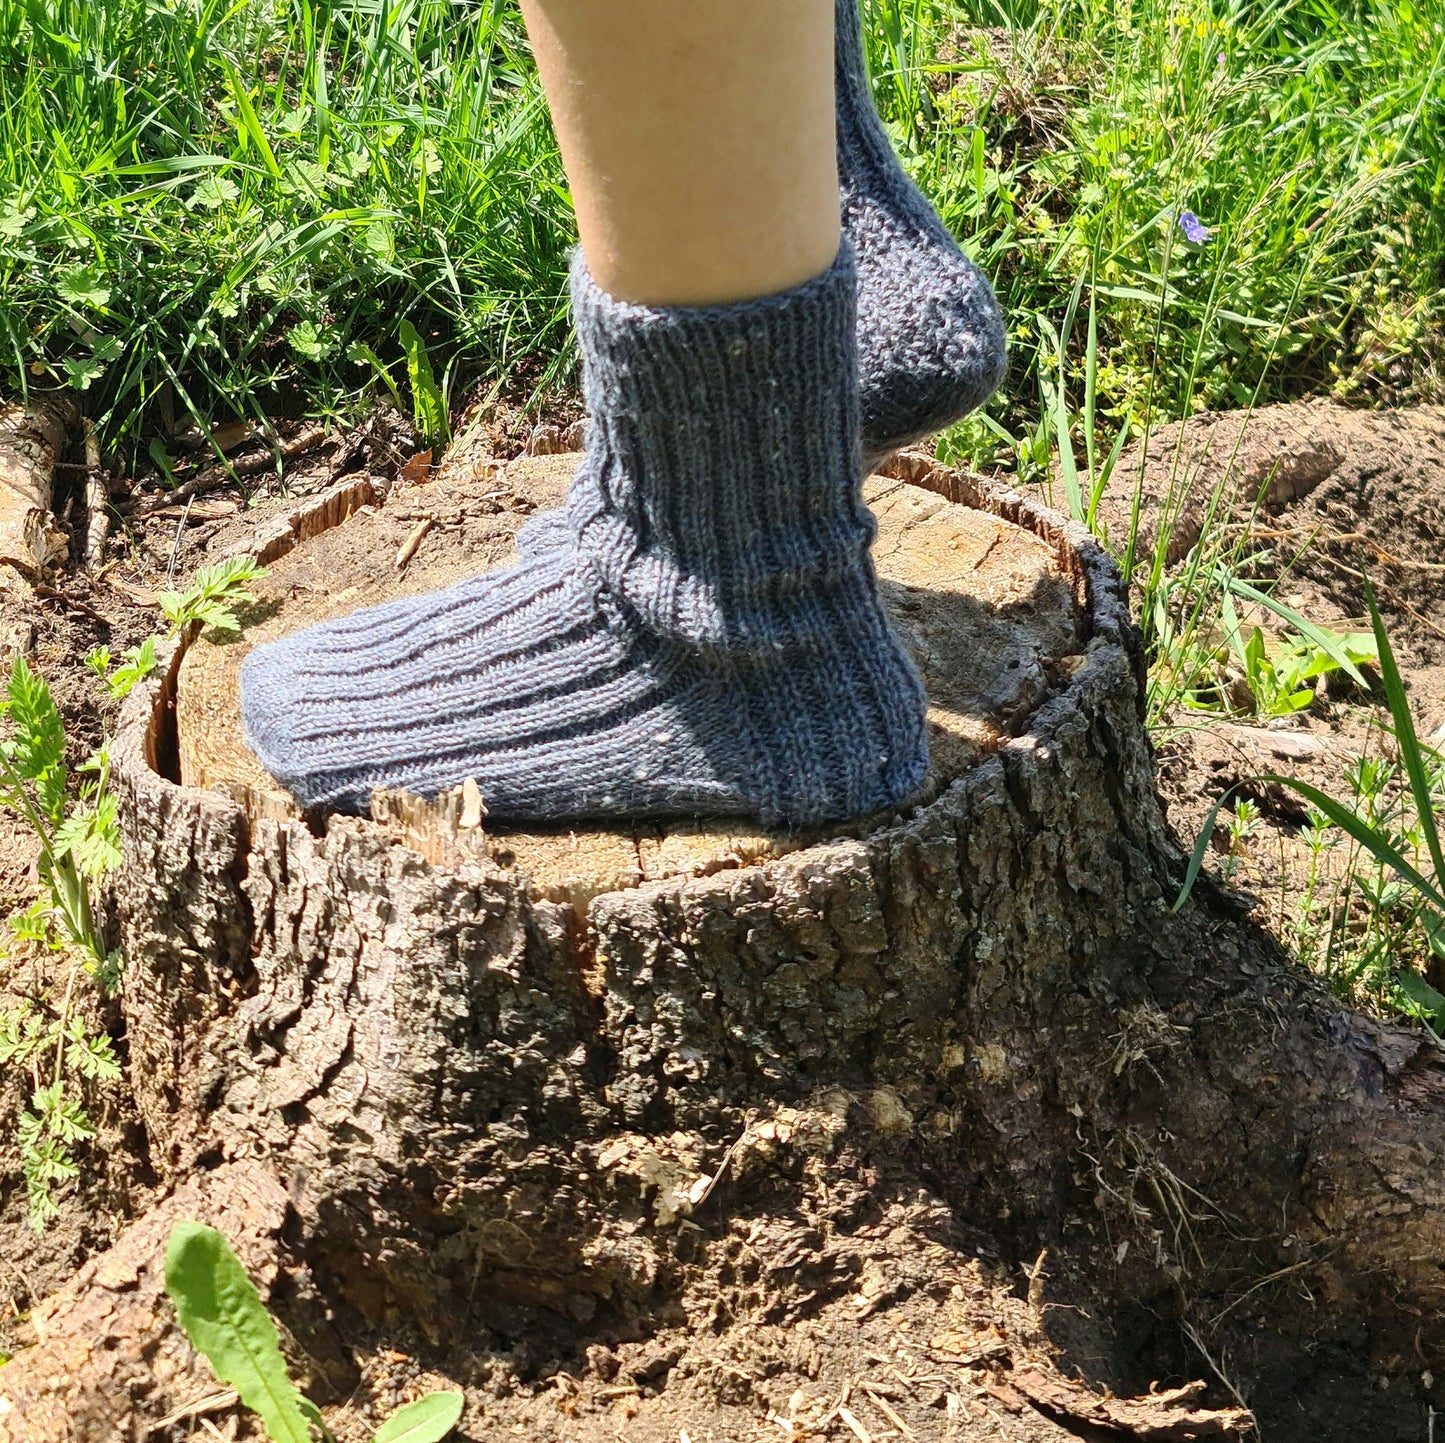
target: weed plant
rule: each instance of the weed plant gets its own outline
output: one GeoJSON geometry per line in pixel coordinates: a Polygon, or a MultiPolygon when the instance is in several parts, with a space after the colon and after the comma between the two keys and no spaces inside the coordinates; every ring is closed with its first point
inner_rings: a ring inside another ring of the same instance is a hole
{"type": "MultiPolygon", "coordinates": [[[[122,858],[117,801],[109,788],[110,760],[105,748],[80,765],[78,782],[69,774],[65,724],[48,685],[20,656],[14,662],[0,710],[9,734],[0,739],[0,805],[29,825],[39,847],[40,897],[8,921],[16,942],[54,958],[45,971],[64,981],[0,1012],[0,1067],[23,1070],[29,1101],[16,1120],[15,1144],[27,1190],[29,1224],[39,1232],[60,1212],[55,1190],[80,1176],[80,1147],[95,1136],[91,1105],[98,1090],[120,1079],[121,1068],[108,1033],[92,1030],[86,1019],[86,987],[111,997],[118,987],[125,959],[118,949],[109,949],[95,891],[122,858]]],[[[158,600],[173,637],[203,631],[238,633],[243,625],[235,609],[255,600],[248,587],[265,573],[251,558],[239,558],[199,570],[185,591],[163,593],[158,600]]],[[[114,664],[108,648],[96,647],[83,660],[115,699],[123,697],[158,666],[155,638],[148,638],[114,664]]]]}
{"type": "Polygon", "coordinates": [[[977,417],[949,438],[954,453],[973,460],[990,430],[1026,471],[1044,466],[1058,447],[1060,397],[1075,398],[1074,440],[1097,478],[1101,439],[1199,410],[1246,406],[1327,386],[1339,392],[1437,386],[1445,265],[1445,9],[1438,0],[1400,7],[1383,0],[1275,0],[1251,6],[1224,0],[965,0],[955,5],[885,0],[877,28],[908,31],[931,84],[920,87],[905,70],[879,87],[911,168],[998,285],[1008,313],[1016,366],[1005,394],[990,408],[1008,435],[977,417]],[[897,7],[908,13],[901,25],[886,18],[897,7]]]}
{"type": "MultiPolygon", "coordinates": [[[[166,1256],[166,1287],[185,1335],[210,1364],[219,1382],[234,1388],[242,1405],[255,1414],[269,1443],[310,1443],[317,1434],[327,1443],[336,1443],[317,1408],[294,1385],[280,1349],[278,1328],[227,1239],[213,1228],[187,1220],[175,1224],[169,1237],[166,1256]]],[[[464,1394],[449,1390],[430,1393],[393,1412],[373,1436],[372,1443],[438,1443],[452,1433],[465,1408],[464,1394]]]]}

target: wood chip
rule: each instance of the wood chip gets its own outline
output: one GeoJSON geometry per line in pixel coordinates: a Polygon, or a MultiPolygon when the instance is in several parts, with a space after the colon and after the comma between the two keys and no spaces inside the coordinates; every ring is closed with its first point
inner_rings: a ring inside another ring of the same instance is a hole
{"type": "Polygon", "coordinates": [[[67,542],[51,514],[53,472],[56,459],[76,420],[67,400],[37,401],[30,407],[0,401],[0,563],[12,566],[28,579],[41,575],[46,566],[64,554],[67,542]]]}
{"type": "Polygon", "coordinates": [[[144,607],[154,607],[158,605],[159,593],[156,589],[132,585],[112,576],[106,578],[113,589],[136,605],[144,607]]]}
{"type": "Polygon", "coordinates": [[[205,1413],[222,1411],[236,1405],[240,1400],[236,1391],[222,1390],[204,1396],[179,1408],[160,1420],[148,1426],[147,1431],[151,1435],[163,1431],[188,1418],[198,1418],[205,1413]]]}
{"type": "Polygon", "coordinates": [[[1328,755],[1332,750],[1329,740],[1308,732],[1277,730],[1226,723],[1217,723],[1210,726],[1207,730],[1248,750],[1255,751],[1266,751],[1283,760],[1305,761],[1328,755]]]}
{"type": "Polygon", "coordinates": [[[480,826],[486,814],[486,810],[478,783],[474,777],[468,776],[462,784],[462,807],[457,826],[463,830],[473,830],[480,826]]]}
{"type": "Polygon", "coordinates": [[[1045,1268],[1049,1255],[1049,1249],[1044,1249],[1039,1254],[1031,1269],[1025,1270],[1029,1280],[1027,1299],[1029,1308],[1036,1314],[1042,1312],[1045,1296],[1045,1268]]]}
{"type": "Polygon", "coordinates": [[[865,1381],[862,1386],[874,1404],[906,1438],[913,1440],[916,1436],[903,1419],[880,1392],[871,1384],[865,1381]]]}
{"type": "Polygon", "coordinates": [[[1029,1400],[1008,1382],[1000,1378],[991,1376],[986,1378],[983,1385],[986,1392],[1011,1413],[1020,1415],[1029,1405],[1029,1400]]]}
{"type": "Polygon", "coordinates": [[[403,569],[413,557],[420,546],[422,541],[435,524],[434,516],[426,516],[416,524],[398,551],[395,564],[398,570],[403,569]]]}
{"type": "MultiPolygon", "coordinates": [[[[1206,1439],[1243,1439],[1256,1432],[1254,1416],[1243,1408],[1203,1409],[1192,1406],[1206,1386],[1202,1382],[1130,1399],[1101,1397],[1058,1375],[1049,1375],[1030,1369],[1011,1376],[1017,1390],[1005,1384],[1016,1398],[1020,1393],[1041,1412],[1152,1443],[1192,1443],[1206,1439]]],[[[999,1398],[992,1384],[988,1391],[999,1398]]]]}
{"type": "Polygon", "coordinates": [[[240,420],[222,423],[212,428],[210,435],[210,444],[225,454],[235,450],[253,440],[259,433],[255,420],[240,420]]]}
{"type": "Polygon", "coordinates": [[[354,515],[359,515],[368,510],[376,498],[376,487],[367,476],[352,476],[307,499],[285,513],[271,516],[231,555],[251,555],[260,565],[267,566],[284,556],[296,546],[344,523],[354,515]]]}
{"type": "Polygon", "coordinates": [[[57,601],[63,605],[83,614],[102,625],[109,625],[109,619],[86,602],[63,591],[43,583],[38,583],[33,589],[33,594],[40,599],[57,601]]]}
{"type": "Polygon", "coordinates": [[[813,1425],[814,1432],[821,1432],[835,1417],[839,1417],[852,1395],[853,1383],[849,1380],[843,1386],[838,1399],[826,1414],[813,1425]]]}
{"type": "Polygon", "coordinates": [[[91,421],[87,418],[83,422],[86,475],[85,496],[87,519],[87,532],[85,569],[93,575],[104,562],[104,552],[110,529],[109,488],[106,476],[101,469],[99,441],[91,421]]]}
{"type": "Polygon", "coordinates": [[[931,1337],[928,1346],[930,1354],[938,1360],[958,1366],[972,1367],[1007,1355],[1009,1349],[1001,1340],[986,1338],[980,1342],[976,1333],[966,1333],[956,1330],[946,1330],[931,1337]]]}
{"type": "Polygon", "coordinates": [[[857,1417],[845,1406],[840,1406],[837,1411],[839,1417],[854,1435],[863,1443],[873,1443],[872,1435],[857,1417]]]}
{"type": "Polygon", "coordinates": [[[165,518],[185,517],[196,522],[225,519],[235,515],[240,511],[240,504],[232,500],[196,501],[188,507],[180,505],[165,506],[149,514],[165,518]]]}

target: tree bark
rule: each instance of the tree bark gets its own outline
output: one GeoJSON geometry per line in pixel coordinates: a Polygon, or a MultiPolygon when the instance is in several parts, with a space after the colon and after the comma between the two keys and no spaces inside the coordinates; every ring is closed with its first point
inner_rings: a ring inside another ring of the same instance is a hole
{"type": "MultiPolygon", "coordinates": [[[[590,1154],[625,1132],[690,1131],[719,1143],[738,1135],[749,1110],[844,1081],[832,1064],[846,1056],[858,1082],[905,1089],[939,1072],[951,1040],[939,1025],[958,980],[932,920],[936,842],[916,818],[873,818],[845,840],[738,835],[736,827],[630,834],[594,829],[528,836],[464,834],[398,840],[394,804],[370,820],[330,817],[319,837],[243,751],[235,715],[239,647],[196,645],[128,706],[113,751],[127,842],[117,898],[128,965],[125,1000],[132,1061],[155,1158],[177,1178],[219,1158],[271,1156],[288,1175],[295,1205],[334,1281],[369,1312],[391,1305],[441,1326],[485,1276],[490,1292],[587,1316],[601,1299],[639,1307],[658,1275],[654,1247],[616,1224],[612,1182],[590,1154]],[[241,800],[168,781],[168,707],[178,693],[178,760],[241,800]],[[765,865],[729,865],[739,850],[773,858],[765,865]]],[[[1104,594],[1085,600],[1094,556],[1075,552],[1051,521],[1014,499],[978,510],[897,481],[875,484],[882,572],[934,686],[936,793],[973,785],[983,759],[1026,719],[1054,673],[1064,704],[1078,686],[1116,694],[1139,746],[1133,662],[1116,638],[1124,617],[1106,566],[1095,565],[1104,594]],[[943,590],[951,567],[974,592],[943,590]]],[[[273,573],[263,600],[285,599],[255,636],[296,626],[323,610],[397,588],[390,548],[345,526],[273,573]],[[331,584],[306,593],[298,583],[316,571],[331,584]]],[[[469,556],[451,541],[424,570],[429,584],[469,556]]],[[[560,486],[574,462],[531,463],[560,486]]]]}

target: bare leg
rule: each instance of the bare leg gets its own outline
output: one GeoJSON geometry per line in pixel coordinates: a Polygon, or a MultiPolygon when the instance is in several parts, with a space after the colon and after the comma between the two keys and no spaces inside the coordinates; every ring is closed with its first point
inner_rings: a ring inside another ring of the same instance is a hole
{"type": "Polygon", "coordinates": [[[570,179],[583,247],[591,275],[602,289],[621,299],[656,305],[706,305],[761,297],[788,289],[827,270],[840,248],[840,216],[835,140],[833,0],[521,0],[570,179]]]}

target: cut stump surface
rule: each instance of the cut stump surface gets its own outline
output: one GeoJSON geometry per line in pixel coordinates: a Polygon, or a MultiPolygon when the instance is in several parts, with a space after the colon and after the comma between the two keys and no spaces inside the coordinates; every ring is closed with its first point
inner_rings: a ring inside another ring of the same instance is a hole
{"type": "MultiPolygon", "coordinates": [[[[1006,736],[1017,734],[1042,702],[1081,661],[1086,636],[1082,574],[1065,548],[992,512],[962,505],[909,482],[874,477],[866,492],[879,524],[875,555],[887,607],[924,677],[929,695],[933,770],[924,794],[934,796],[1006,736]]],[[[240,664],[252,646],[363,607],[447,586],[512,558],[512,536],[529,509],[558,504],[580,456],[525,457],[497,475],[444,469],[432,480],[315,536],[276,561],[257,590],[261,618],[239,641],[198,641],[189,648],[178,672],[175,721],[181,783],[231,796],[253,820],[299,818],[298,805],[267,774],[242,740],[238,704],[240,664]]],[[[488,830],[484,846],[494,862],[525,873],[538,896],[583,904],[599,893],[679,873],[699,874],[783,855],[817,837],[751,830],[744,820],[630,828],[586,826],[541,832],[488,830]]],[[[405,821],[410,844],[434,860],[443,854],[445,817],[409,807],[405,821]]],[[[851,830],[870,831],[887,818],[874,818],[851,830]]]]}

